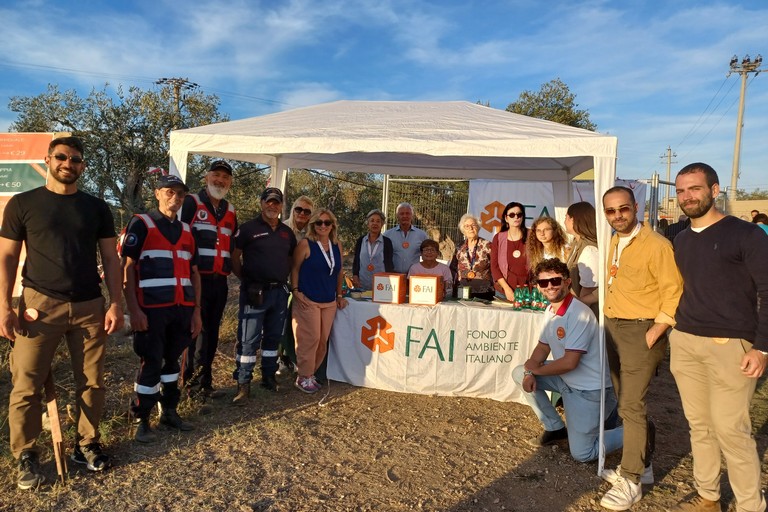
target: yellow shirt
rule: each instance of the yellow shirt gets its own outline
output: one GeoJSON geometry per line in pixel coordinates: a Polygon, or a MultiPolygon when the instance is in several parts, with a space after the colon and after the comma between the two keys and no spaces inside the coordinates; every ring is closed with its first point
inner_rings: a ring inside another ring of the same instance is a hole
{"type": "MultiPolygon", "coordinates": [[[[636,319],[640,318],[653,319],[657,323],[664,323],[674,327],[674,316],[682,291],[682,279],[675,262],[672,245],[666,238],[652,231],[647,225],[643,225],[638,233],[620,253],[617,272],[605,292],[604,315],[609,318],[636,319]]],[[[614,234],[610,244],[607,264],[608,276],[616,253],[619,240],[618,234],[614,234]]]]}

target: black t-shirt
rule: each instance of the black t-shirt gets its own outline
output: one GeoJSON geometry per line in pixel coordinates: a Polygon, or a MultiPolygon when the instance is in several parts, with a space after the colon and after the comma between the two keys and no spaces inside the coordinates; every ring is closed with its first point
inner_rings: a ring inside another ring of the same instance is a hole
{"type": "Polygon", "coordinates": [[[45,295],[65,301],[78,302],[95,299],[101,295],[100,282],[97,266],[97,246],[100,239],[115,238],[114,221],[108,206],[104,201],[81,191],[71,194],[58,194],[41,187],[13,196],[5,208],[0,236],[25,243],[27,253],[22,275],[22,284],[45,295]]]}
{"type": "MultiPolygon", "coordinates": [[[[126,228],[126,235],[121,250],[121,256],[125,257],[129,257],[138,262],[145,241],[148,233],[147,227],[144,221],[135,215],[131,220],[126,228]]],[[[155,223],[159,231],[170,243],[175,244],[180,238],[182,234],[183,223],[175,218],[173,220],[169,219],[157,210],[153,210],[149,215],[155,223]]],[[[190,262],[192,266],[197,266],[198,252],[196,244],[195,250],[190,262]]]]}
{"type": "Polygon", "coordinates": [[[280,221],[274,230],[260,216],[241,225],[235,236],[235,246],[243,252],[243,281],[278,282],[287,282],[290,273],[293,252],[297,244],[296,238],[292,230],[280,221]]]}

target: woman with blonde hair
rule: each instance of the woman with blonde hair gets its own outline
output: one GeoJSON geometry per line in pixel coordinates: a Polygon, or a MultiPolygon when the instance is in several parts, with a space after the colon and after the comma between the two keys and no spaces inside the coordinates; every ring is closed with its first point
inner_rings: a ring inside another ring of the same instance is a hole
{"type": "Polygon", "coordinates": [[[532,272],[540,262],[546,259],[556,258],[563,262],[567,261],[569,254],[569,250],[565,233],[557,221],[553,218],[546,216],[541,216],[533,222],[531,228],[532,236],[529,237],[526,245],[529,272],[532,272]]]}
{"type": "Polygon", "coordinates": [[[493,286],[491,270],[491,243],[479,236],[479,219],[473,215],[468,213],[461,217],[458,226],[465,239],[464,243],[457,249],[450,266],[452,271],[456,274],[456,279],[458,286],[469,286],[470,292],[470,298],[476,297],[489,300],[493,299],[495,292],[493,286]]]}
{"type": "Polygon", "coordinates": [[[314,374],[320,366],[327,352],[327,342],[337,308],[342,309],[348,304],[342,295],[342,248],[337,235],[337,219],[330,210],[322,208],[315,211],[310,219],[307,235],[297,246],[294,252],[291,276],[293,299],[292,326],[294,332],[298,374],[295,384],[298,389],[306,393],[316,393],[320,388],[314,374]]]}
{"type": "Polygon", "coordinates": [[[285,222],[286,225],[292,229],[298,242],[305,238],[309,227],[308,223],[310,219],[314,205],[313,200],[303,194],[295,200],[291,208],[289,217],[285,222]]]}

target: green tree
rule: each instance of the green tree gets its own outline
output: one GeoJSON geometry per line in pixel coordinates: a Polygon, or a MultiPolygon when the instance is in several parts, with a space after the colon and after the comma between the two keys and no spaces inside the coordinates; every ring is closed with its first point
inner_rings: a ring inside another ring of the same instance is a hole
{"type": "Polygon", "coordinates": [[[737,200],[759,200],[768,199],[768,190],[764,190],[759,188],[755,188],[754,190],[747,191],[743,189],[737,189],[737,200]]]}
{"type": "MultiPolygon", "coordinates": [[[[121,86],[111,93],[106,85],[100,90],[95,89],[84,99],[72,90],[61,92],[57,85],[49,85],[46,92],[34,97],[11,97],[8,108],[19,115],[10,130],[24,132],[69,132],[83,139],[86,149],[87,171],[82,178],[82,187],[113,205],[119,211],[126,214],[126,220],[135,212],[145,211],[154,204],[153,179],[148,176],[147,170],[152,167],[168,167],[169,133],[176,114],[176,103],[170,87],[147,91],[134,86],[125,91],[121,86]]],[[[180,114],[177,124],[180,128],[196,126],[227,120],[227,116],[219,114],[219,97],[192,90],[185,95],[179,106],[180,114]]],[[[192,158],[187,181],[191,184],[198,180],[208,159],[192,158]]]]}
{"type": "Polygon", "coordinates": [[[558,78],[543,84],[538,92],[523,91],[517,101],[509,104],[506,109],[507,111],[532,117],[552,121],[566,125],[595,131],[597,127],[590,119],[588,111],[577,109],[578,105],[575,101],[576,95],[572,93],[566,84],[558,78]]]}

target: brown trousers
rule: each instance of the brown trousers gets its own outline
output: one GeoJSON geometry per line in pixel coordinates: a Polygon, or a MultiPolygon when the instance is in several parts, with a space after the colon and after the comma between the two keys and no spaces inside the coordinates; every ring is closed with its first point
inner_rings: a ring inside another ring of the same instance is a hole
{"type": "Polygon", "coordinates": [[[19,308],[19,318],[22,334],[18,334],[9,358],[13,387],[10,395],[9,406],[10,445],[13,456],[18,458],[23,450],[35,448],[36,440],[42,429],[42,396],[45,381],[50,371],[56,350],[62,338],[66,338],[74,374],[78,441],[81,446],[99,441],[98,425],[103,412],[105,401],[104,374],[105,349],[107,336],[104,327],[104,298],[100,297],[89,301],[79,302],[68,302],[46,296],[27,287],[23,292],[19,308]],[[24,320],[23,313],[28,307],[38,311],[38,319],[33,321],[24,320]]]}

